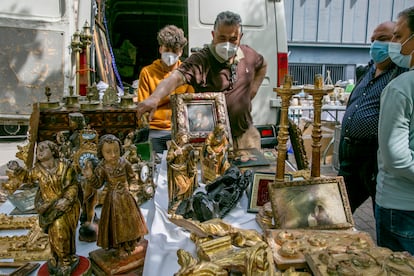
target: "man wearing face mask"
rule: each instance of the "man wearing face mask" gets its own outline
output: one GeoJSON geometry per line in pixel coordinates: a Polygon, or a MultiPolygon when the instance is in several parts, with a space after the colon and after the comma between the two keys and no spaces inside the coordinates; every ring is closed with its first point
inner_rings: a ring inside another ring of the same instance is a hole
{"type": "Polygon", "coordinates": [[[229,11],[219,13],[215,21],[211,44],[187,58],[171,75],[160,83],[154,93],[144,101],[139,103],[137,109],[137,116],[139,117],[146,112],[153,112],[161,99],[166,96],[177,87],[186,83],[192,85],[196,92],[223,92],[225,95],[231,130],[235,149],[242,148],[260,148],[260,134],[253,125],[251,113],[251,101],[255,96],[266,73],[266,63],[261,55],[247,45],[241,45],[240,41],[242,37],[242,23],[239,15],[229,11]]]}
{"type": "Polygon", "coordinates": [[[351,209],[352,213],[364,202],[371,196],[373,207],[375,207],[376,177],[378,171],[377,162],[377,151],[378,147],[377,138],[378,119],[379,115],[380,96],[383,89],[391,80],[406,70],[394,64],[389,57],[388,52],[388,45],[392,38],[395,23],[387,21],[380,24],[374,30],[371,37],[372,44],[370,50],[370,55],[372,59],[369,64],[367,70],[355,87],[349,99],[346,111],[343,118],[342,125],[339,149],[339,156],[340,168],[338,174],[344,177],[351,209]]]}
{"type": "MultiPolygon", "coordinates": [[[[139,78],[138,90],[137,94],[139,103],[152,95],[161,81],[169,76],[181,63],[179,59],[183,52],[183,49],[187,43],[183,30],[173,25],[168,25],[159,31],[157,38],[159,45],[159,51],[161,58],[156,60],[151,64],[142,68],[139,78]]],[[[167,149],[166,142],[171,139],[171,109],[169,97],[163,97],[159,102],[150,122],[150,130],[149,135],[153,148],[156,153],[161,153],[167,149]]],[[[171,91],[174,93],[191,93],[195,91],[190,85],[185,84],[177,87],[171,91]]]]}
{"type": "Polygon", "coordinates": [[[377,240],[379,246],[387,247],[394,251],[407,251],[414,255],[414,70],[414,57],[414,6],[399,13],[392,41],[389,46],[389,56],[396,65],[411,69],[392,80],[384,89],[381,96],[378,135],[379,148],[378,153],[378,170],[376,193],[376,204],[375,208],[377,240]]]}

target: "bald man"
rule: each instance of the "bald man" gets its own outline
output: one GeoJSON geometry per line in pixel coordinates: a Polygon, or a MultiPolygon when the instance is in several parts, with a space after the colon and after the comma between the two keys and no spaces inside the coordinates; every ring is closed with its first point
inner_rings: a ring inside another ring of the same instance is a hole
{"type": "Polygon", "coordinates": [[[371,196],[373,205],[375,207],[376,182],[376,178],[378,171],[377,159],[378,139],[378,125],[380,101],[380,96],[383,89],[392,79],[406,71],[406,69],[399,67],[392,62],[388,54],[388,45],[392,38],[395,26],[394,22],[387,21],[380,24],[375,28],[372,34],[371,39],[370,55],[372,59],[369,63],[367,70],[355,87],[349,99],[346,111],[343,117],[339,150],[339,157],[340,167],[338,175],[344,177],[352,213],[364,202],[371,196]]]}

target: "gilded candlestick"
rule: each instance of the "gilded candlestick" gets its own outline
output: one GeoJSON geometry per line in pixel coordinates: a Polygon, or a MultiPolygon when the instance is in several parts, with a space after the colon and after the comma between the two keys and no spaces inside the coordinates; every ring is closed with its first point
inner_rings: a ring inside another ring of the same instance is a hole
{"type": "Polygon", "coordinates": [[[76,68],[76,89],[75,94],[79,95],[80,87],[79,81],[80,77],[80,53],[82,50],[82,43],[80,39],[80,35],[79,31],[76,31],[73,35],[73,37],[71,43],[72,50],[73,50],[75,54],[76,68]]]}
{"type": "Polygon", "coordinates": [[[323,96],[333,91],[334,87],[329,85],[325,86],[324,87],[322,74],[316,74],[314,80],[314,85],[309,85],[304,87],[304,91],[312,95],[313,99],[314,111],[314,115],[312,135],[312,156],[311,173],[311,177],[320,177],[320,156],[321,140],[322,136],[321,132],[321,122],[322,102],[323,96]]]}
{"type": "Polygon", "coordinates": [[[90,31],[90,26],[88,22],[86,21],[83,27],[83,30],[80,36],[82,44],[85,48],[86,62],[86,69],[85,69],[87,73],[87,87],[91,86],[91,77],[90,72],[91,74],[90,61],[90,46],[91,48],[92,35],[90,31]]]}
{"type": "Polygon", "coordinates": [[[289,127],[288,120],[288,111],[292,95],[299,93],[302,88],[297,86],[292,86],[292,77],[289,75],[285,75],[284,84],[280,87],[274,89],[275,92],[281,97],[282,101],[280,121],[277,139],[278,141],[277,149],[278,153],[277,162],[276,173],[276,177],[275,181],[284,181],[285,168],[285,164],[287,149],[287,141],[289,136],[288,127],[289,127]]]}

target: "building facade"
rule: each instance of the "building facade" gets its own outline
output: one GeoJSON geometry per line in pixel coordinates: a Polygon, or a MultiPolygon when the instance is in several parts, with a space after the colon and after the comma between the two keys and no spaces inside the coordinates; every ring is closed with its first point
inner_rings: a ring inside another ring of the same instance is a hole
{"type": "Polygon", "coordinates": [[[370,59],[369,52],[372,31],[379,23],[389,20],[395,21],[400,11],[414,5],[414,0],[294,0],[285,1],[285,8],[289,55],[289,71],[298,84],[312,83],[314,74],[321,73],[326,77],[326,73],[329,69],[333,83],[342,80],[355,79],[355,70],[358,65],[367,64],[370,59]]]}

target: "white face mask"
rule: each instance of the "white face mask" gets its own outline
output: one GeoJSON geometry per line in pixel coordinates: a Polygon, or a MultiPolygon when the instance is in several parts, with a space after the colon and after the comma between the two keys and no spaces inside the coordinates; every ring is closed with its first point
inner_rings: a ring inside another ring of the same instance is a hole
{"type": "Polygon", "coordinates": [[[178,62],[179,58],[180,57],[176,54],[171,52],[165,52],[161,54],[161,58],[164,63],[168,66],[171,66],[178,62]]]}
{"type": "Polygon", "coordinates": [[[229,42],[222,42],[224,43],[220,43],[216,44],[215,49],[216,52],[218,56],[219,56],[222,58],[227,61],[228,60],[236,54],[238,48],[237,45],[233,44],[229,42]]]}
{"type": "Polygon", "coordinates": [[[397,65],[404,68],[410,68],[411,66],[412,55],[414,51],[414,49],[409,55],[405,55],[401,53],[401,49],[403,45],[409,41],[414,35],[413,33],[406,41],[401,44],[402,43],[394,42],[389,42],[388,51],[390,59],[397,65]]]}

